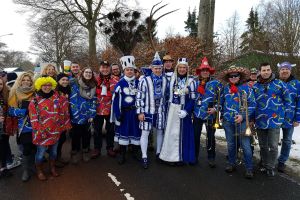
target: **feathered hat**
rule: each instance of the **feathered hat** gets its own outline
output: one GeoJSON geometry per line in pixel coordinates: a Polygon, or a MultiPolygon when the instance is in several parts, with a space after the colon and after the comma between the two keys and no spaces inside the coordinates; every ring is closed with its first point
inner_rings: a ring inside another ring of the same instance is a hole
{"type": "Polygon", "coordinates": [[[136,69],[135,63],[135,59],[134,56],[124,56],[120,58],[120,60],[123,70],[125,70],[127,68],[132,68],[136,69]]]}
{"type": "Polygon", "coordinates": [[[154,58],[151,64],[151,67],[158,67],[162,68],[163,64],[157,51],[154,56],[154,58]]]}
{"type": "Polygon", "coordinates": [[[240,81],[243,82],[244,82],[248,80],[250,76],[250,72],[249,69],[242,67],[238,67],[234,65],[233,65],[219,73],[218,78],[221,82],[226,83],[228,82],[228,75],[232,73],[239,73],[240,75],[240,81]]]}
{"type": "Polygon", "coordinates": [[[292,64],[288,62],[284,62],[282,63],[278,63],[277,66],[279,69],[279,70],[283,68],[288,68],[289,70],[293,69],[291,68],[296,66],[296,64],[292,64]]]}
{"type": "Polygon", "coordinates": [[[205,56],[202,60],[201,65],[200,64],[196,70],[196,74],[199,75],[201,72],[201,70],[205,69],[209,69],[208,70],[211,75],[215,73],[215,69],[211,67],[208,63],[208,60],[205,56]]]}
{"type": "Polygon", "coordinates": [[[39,91],[43,85],[50,83],[52,85],[52,89],[53,91],[56,87],[57,83],[52,77],[48,76],[46,77],[41,77],[36,80],[34,84],[36,90],[39,91]]]}

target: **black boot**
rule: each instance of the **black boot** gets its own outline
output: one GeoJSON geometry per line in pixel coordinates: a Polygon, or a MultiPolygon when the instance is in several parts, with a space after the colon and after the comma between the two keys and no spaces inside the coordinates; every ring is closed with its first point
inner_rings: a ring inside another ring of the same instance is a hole
{"type": "Polygon", "coordinates": [[[23,155],[22,162],[23,173],[22,174],[22,180],[23,182],[27,182],[30,178],[30,170],[31,156],[29,155],[30,156],[26,155],[27,156],[23,155]]]}
{"type": "Polygon", "coordinates": [[[120,145],[120,155],[118,159],[118,163],[121,165],[125,163],[126,159],[125,160],[126,150],[126,146],[122,145],[120,145]]]}

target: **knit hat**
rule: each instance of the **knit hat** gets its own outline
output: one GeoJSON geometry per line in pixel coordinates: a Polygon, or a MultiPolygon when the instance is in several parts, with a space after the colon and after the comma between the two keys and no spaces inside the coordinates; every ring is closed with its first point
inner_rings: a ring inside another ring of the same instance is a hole
{"type": "Polygon", "coordinates": [[[67,74],[63,73],[59,73],[56,78],[56,80],[57,82],[64,77],[70,78],[69,77],[67,74]]]}
{"type": "Polygon", "coordinates": [[[277,65],[279,69],[279,70],[283,68],[287,68],[287,69],[291,70],[291,68],[296,66],[296,64],[292,64],[288,62],[284,62],[280,64],[279,62],[277,65]]]}
{"type": "Polygon", "coordinates": [[[163,64],[157,51],[154,56],[154,58],[152,62],[151,67],[160,67],[160,69],[163,65],[163,64]]]}
{"type": "Polygon", "coordinates": [[[201,70],[205,69],[209,69],[208,70],[211,75],[215,73],[215,69],[211,67],[208,63],[208,61],[206,57],[205,56],[202,60],[201,65],[196,69],[196,73],[198,76],[201,72],[201,70]]]}
{"type": "Polygon", "coordinates": [[[11,88],[12,86],[15,82],[15,81],[17,78],[18,77],[16,73],[14,72],[9,72],[11,73],[7,73],[7,81],[6,85],[10,86],[11,88]]]}
{"type": "Polygon", "coordinates": [[[125,70],[127,68],[132,68],[136,69],[135,63],[135,59],[134,56],[124,56],[120,58],[120,60],[123,70],[125,70]]]}

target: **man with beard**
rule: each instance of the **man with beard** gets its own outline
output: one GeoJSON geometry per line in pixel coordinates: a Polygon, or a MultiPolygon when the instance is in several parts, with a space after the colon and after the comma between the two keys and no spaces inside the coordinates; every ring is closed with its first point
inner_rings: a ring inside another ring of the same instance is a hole
{"type": "Polygon", "coordinates": [[[268,177],[274,177],[275,173],[274,171],[277,157],[278,153],[278,145],[280,132],[280,128],[284,122],[291,118],[290,114],[291,106],[291,101],[287,86],[284,82],[276,78],[272,71],[270,64],[266,63],[262,63],[260,67],[260,74],[258,77],[257,83],[253,84],[253,89],[257,105],[255,112],[255,123],[257,130],[258,137],[261,154],[262,164],[266,171],[268,177]]]}
{"type": "Polygon", "coordinates": [[[279,79],[286,83],[289,93],[290,99],[291,97],[291,111],[290,109],[291,118],[287,118],[283,123],[281,128],[282,128],[283,135],[282,144],[280,155],[278,159],[278,171],[284,173],[285,167],[285,162],[288,160],[291,147],[292,143],[292,138],[294,130],[294,126],[295,127],[299,126],[300,118],[300,103],[299,98],[300,93],[299,89],[300,87],[300,83],[292,74],[291,76],[291,71],[292,67],[297,66],[294,64],[292,64],[288,62],[284,62],[280,64],[278,64],[279,74],[279,79]]]}
{"type": "Polygon", "coordinates": [[[119,80],[121,76],[122,75],[121,70],[119,65],[115,63],[111,64],[111,72],[112,76],[117,77],[119,80]]]}

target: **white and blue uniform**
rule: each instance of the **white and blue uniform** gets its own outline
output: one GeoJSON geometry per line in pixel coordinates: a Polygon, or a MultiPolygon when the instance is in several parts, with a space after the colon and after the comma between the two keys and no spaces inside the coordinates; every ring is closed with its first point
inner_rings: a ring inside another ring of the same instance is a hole
{"type": "Polygon", "coordinates": [[[127,145],[131,144],[138,145],[140,144],[140,133],[138,119],[137,117],[135,104],[136,102],[136,97],[138,82],[135,77],[129,78],[124,76],[116,85],[114,94],[112,100],[111,118],[111,122],[114,122],[116,126],[115,138],[115,142],[117,142],[121,145],[127,145]]]}

